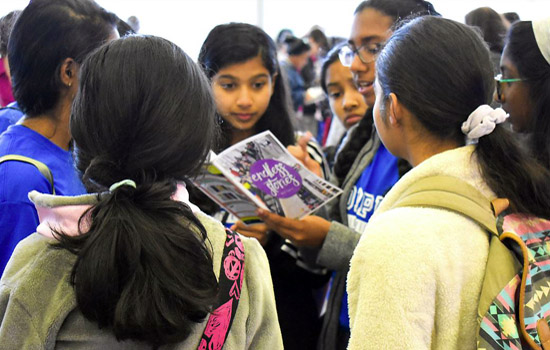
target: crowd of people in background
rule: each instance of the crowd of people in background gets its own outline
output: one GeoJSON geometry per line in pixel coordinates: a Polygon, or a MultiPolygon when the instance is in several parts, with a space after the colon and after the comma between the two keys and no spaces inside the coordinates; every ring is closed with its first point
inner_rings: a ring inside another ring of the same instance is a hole
{"type": "Polygon", "coordinates": [[[196,60],[165,38],[140,34],[140,22],[134,15],[124,20],[91,0],[32,0],[26,8],[13,11],[0,18],[0,345],[8,349],[59,348],[136,349],[385,349],[476,349],[479,324],[477,311],[489,252],[488,233],[471,219],[449,209],[400,205],[401,198],[417,183],[436,176],[456,178],[456,186],[471,186],[489,200],[506,198],[507,210],[550,220],[550,20],[524,21],[514,12],[500,14],[487,6],[470,11],[461,23],[446,18],[425,0],[366,0],[357,4],[347,38],[328,36],[321,26],[314,26],[303,36],[286,27],[273,38],[257,26],[244,23],[219,24],[208,33],[196,60]],[[218,153],[268,129],[308,170],[342,188],[342,194],[312,215],[293,220],[259,208],[257,223],[245,224],[199,190],[192,183],[211,151],[218,153]]]}

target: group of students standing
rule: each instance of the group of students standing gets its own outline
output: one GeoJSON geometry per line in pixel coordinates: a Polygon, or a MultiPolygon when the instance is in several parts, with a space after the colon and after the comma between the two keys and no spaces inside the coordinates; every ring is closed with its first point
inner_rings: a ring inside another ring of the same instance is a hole
{"type": "Polygon", "coordinates": [[[290,95],[277,56],[275,43],[261,28],[237,22],[216,26],[204,41],[197,64],[172,42],[154,36],[119,36],[117,18],[90,0],[34,0],[24,9],[12,30],[8,50],[14,96],[25,117],[0,135],[0,157],[18,155],[40,162],[52,175],[51,183],[36,164],[10,158],[0,163],[0,233],[2,278],[0,284],[0,343],[9,348],[141,348],[308,349],[376,349],[387,348],[440,349],[476,348],[477,304],[488,252],[488,234],[472,220],[449,210],[395,205],[409,186],[435,174],[464,180],[490,199],[507,197],[512,211],[550,218],[550,115],[550,21],[518,22],[509,29],[500,65],[502,76],[495,82],[489,50],[476,29],[440,17],[429,2],[420,0],[365,0],[356,9],[349,42],[333,48],[322,65],[321,83],[334,113],[349,131],[328,162],[317,144],[293,131],[290,95]],[[190,183],[211,149],[217,151],[269,129],[306,167],[343,188],[343,194],[318,214],[295,220],[260,210],[261,224],[245,225],[202,196],[190,183]],[[227,278],[233,282],[229,301],[223,300],[227,278]],[[529,134],[521,146],[514,132],[529,134]],[[490,108],[494,96],[504,110],[490,108]],[[323,318],[318,318],[320,301],[326,306],[323,318]],[[329,284],[328,298],[323,300],[323,286],[329,284]]]}

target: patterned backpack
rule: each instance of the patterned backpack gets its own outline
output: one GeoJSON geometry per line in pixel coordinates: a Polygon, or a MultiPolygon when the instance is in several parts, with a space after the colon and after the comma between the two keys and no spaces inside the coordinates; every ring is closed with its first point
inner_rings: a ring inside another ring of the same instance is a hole
{"type": "Polygon", "coordinates": [[[548,324],[550,313],[550,221],[532,216],[503,213],[495,219],[492,203],[476,189],[464,181],[449,176],[431,176],[423,179],[410,186],[397,202],[395,207],[412,206],[433,207],[451,210],[473,219],[490,233],[490,241],[488,259],[478,307],[478,322],[479,326],[477,344],[478,350],[493,349],[550,349],[550,328],[548,324]]]}

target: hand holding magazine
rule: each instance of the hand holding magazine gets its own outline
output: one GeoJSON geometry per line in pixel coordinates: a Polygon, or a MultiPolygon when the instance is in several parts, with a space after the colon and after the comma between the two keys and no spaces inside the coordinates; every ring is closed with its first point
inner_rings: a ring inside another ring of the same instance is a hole
{"type": "Polygon", "coordinates": [[[341,194],[342,190],[314,174],[307,169],[287,151],[285,147],[278,141],[270,131],[265,131],[242,141],[228,148],[218,155],[212,155],[204,171],[194,181],[198,188],[218,204],[237,217],[245,223],[251,223],[259,220],[255,212],[259,207],[286,217],[298,219],[310,214],[335,197],[341,194]]]}

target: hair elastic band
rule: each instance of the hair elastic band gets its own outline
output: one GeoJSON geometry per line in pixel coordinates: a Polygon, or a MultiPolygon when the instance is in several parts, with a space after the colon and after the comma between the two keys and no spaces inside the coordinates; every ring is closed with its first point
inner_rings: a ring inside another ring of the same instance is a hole
{"type": "Polygon", "coordinates": [[[126,179],[115,183],[110,186],[109,191],[112,192],[116,190],[118,188],[122,186],[129,186],[135,188],[137,187],[135,182],[134,181],[129,179],[126,179]]]}
{"type": "Polygon", "coordinates": [[[536,42],[543,56],[550,65],[550,17],[545,19],[532,22],[533,30],[536,42]]]}
{"type": "Polygon", "coordinates": [[[478,139],[483,136],[490,134],[495,129],[496,125],[505,121],[510,116],[501,108],[494,109],[488,105],[481,105],[469,115],[468,119],[462,124],[461,130],[466,136],[466,144],[472,144],[477,143],[478,139]]]}

